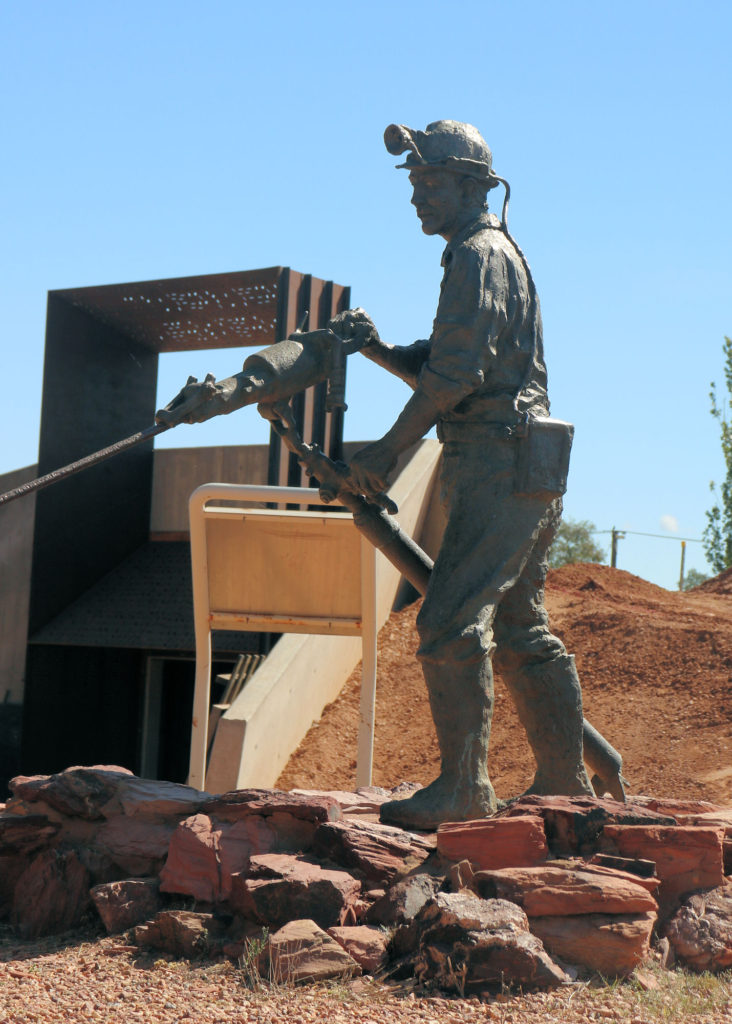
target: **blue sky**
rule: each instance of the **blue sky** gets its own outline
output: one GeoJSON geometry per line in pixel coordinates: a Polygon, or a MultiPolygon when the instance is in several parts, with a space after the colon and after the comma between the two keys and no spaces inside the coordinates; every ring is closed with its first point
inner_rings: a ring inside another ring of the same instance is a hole
{"type": "MultiPolygon", "coordinates": [[[[383,148],[382,131],[392,120],[418,127],[445,116],[477,125],[493,149],[496,169],[512,183],[510,227],[530,261],[542,303],[553,412],[577,425],[566,513],[599,526],[700,538],[712,479],[723,475],[718,433],[708,411],[709,381],[722,379],[722,338],[732,332],[732,134],[730,127],[732,4],[617,0],[605,5],[557,0],[371,3],[201,3],[128,0],[127,4],[5,0],[0,7],[0,88],[5,155],[0,168],[0,210],[6,260],[2,275],[4,397],[0,407],[0,473],[36,461],[46,296],[53,289],[283,265],[351,285],[353,302],[369,310],[385,339],[404,344],[429,333],[439,285],[441,240],[423,236],[410,205],[407,179],[383,148]]],[[[357,356],[349,365],[347,437],[367,439],[383,434],[408,396],[405,386],[357,356]]],[[[620,545],[619,566],[672,588],[678,578],[679,542],[628,537],[620,545]]],[[[267,430],[251,410],[199,427],[182,427],[160,440],[169,446],[264,441],[267,430]]],[[[239,354],[231,351],[164,357],[161,368],[160,402],[170,398],[189,373],[226,375],[240,368],[239,354]]],[[[691,544],[686,564],[704,569],[701,545],[691,544]]]]}

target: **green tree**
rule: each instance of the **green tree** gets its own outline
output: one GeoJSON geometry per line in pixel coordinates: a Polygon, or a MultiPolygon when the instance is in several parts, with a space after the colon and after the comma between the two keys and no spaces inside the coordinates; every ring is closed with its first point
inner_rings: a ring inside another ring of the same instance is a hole
{"type": "Polygon", "coordinates": [[[703,542],[707,560],[717,574],[732,566],[732,423],[729,418],[732,407],[732,339],[725,337],[723,348],[724,358],[724,375],[727,392],[727,398],[718,400],[716,383],[712,382],[710,394],[711,414],[719,423],[722,452],[726,473],[725,477],[718,490],[714,480],[709,484],[715,500],[713,507],[706,514],[707,524],[703,532],[703,542]]]}
{"type": "Polygon", "coordinates": [[[689,590],[699,585],[709,579],[708,575],[694,568],[690,568],[685,574],[684,578],[683,589],[685,591],[689,590]]]}
{"type": "Polygon", "coordinates": [[[584,520],[574,520],[567,518],[561,522],[556,537],[549,550],[548,557],[548,563],[551,568],[556,568],[563,565],[581,562],[590,562],[595,563],[604,561],[606,553],[593,539],[592,533],[596,531],[594,523],[584,520]]]}

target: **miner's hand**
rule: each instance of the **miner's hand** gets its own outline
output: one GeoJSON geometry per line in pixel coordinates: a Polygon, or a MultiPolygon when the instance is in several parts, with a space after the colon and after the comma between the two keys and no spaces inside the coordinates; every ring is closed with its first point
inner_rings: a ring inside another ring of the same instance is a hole
{"type": "Polygon", "coordinates": [[[361,308],[355,308],[338,314],[330,320],[328,326],[336,335],[345,341],[356,343],[348,347],[353,351],[362,350],[381,343],[377,329],[368,314],[361,308]]]}
{"type": "Polygon", "coordinates": [[[397,456],[390,447],[382,441],[377,441],[358,451],[349,463],[350,480],[355,491],[368,497],[382,494],[387,491],[391,481],[391,477],[397,461],[397,456]]]}
{"type": "Polygon", "coordinates": [[[202,422],[211,417],[214,413],[212,408],[207,408],[208,403],[220,392],[220,387],[216,385],[214,375],[208,374],[203,382],[198,382],[196,377],[189,377],[187,383],[168,405],[157,411],[155,418],[156,423],[171,427],[175,426],[183,422],[190,423],[202,422]]]}

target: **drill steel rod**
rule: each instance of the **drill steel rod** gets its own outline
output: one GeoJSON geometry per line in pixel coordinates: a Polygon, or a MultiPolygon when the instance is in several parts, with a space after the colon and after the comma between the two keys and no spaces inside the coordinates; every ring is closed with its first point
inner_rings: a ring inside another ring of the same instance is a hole
{"type": "Polygon", "coordinates": [[[147,428],[94,453],[33,480],[25,483],[8,492],[0,495],[0,506],[56,483],[154,437],[170,428],[166,425],[158,424],[147,428]]]}
{"type": "MultiPolygon", "coordinates": [[[[425,595],[434,564],[432,560],[388,513],[396,511],[396,507],[385,494],[379,495],[375,504],[347,489],[348,468],[334,463],[314,446],[303,444],[289,410],[283,402],[272,406],[272,426],[321,490],[321,496],[330,501],[336,500],[353,513],[354,524],[367,538],[409,581],[421,595],[425,595]]],[[[624,780],[622,774],[622,759],[619,753],[587,720],[583,718],[583,735],[584,759],[602,785],[617,800],[625,802],[624,780]]]]}

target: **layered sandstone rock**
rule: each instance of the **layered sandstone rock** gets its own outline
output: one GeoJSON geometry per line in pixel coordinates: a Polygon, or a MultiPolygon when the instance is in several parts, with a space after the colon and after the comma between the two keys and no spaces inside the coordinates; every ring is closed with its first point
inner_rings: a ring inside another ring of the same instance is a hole
{"type": "Polygon", "coordinates": [[[640,857],[654,862],[657,875],[661,882],[658,897],[660,911],[662,918],[677,907],[682,895],[699,890],[719,887],[723,881],[723,829],[707,827],[645,825],[641,826],[621,825],[607,825],[603,830],[600,845],[602,849],[629,857],[640,857]]]}
{"type": "Polygon", "coordinates": [[[370,822],[345,820],[322,825],[315,834],[313,848],[314,854],[329,860],[355,873],[373,885],[387,885],[423,862],[434,848],[431,840],[395,827],[370,822]]]}
{"type": "Polygon", "coordinates": [[[683,963],[698,971],[722,971],[732,966],[732,882],[726,881],[724,885],[707,892],[695,894],[686,900],[666,925],[664,933],[672,945],[677,958],[683,963]]]}
{"type": "Polygon", "coordinates": [[[338,942],[359,965],[365,974],[373,974],[380,970],[385,964],[387,959],[387,941],[385,933],[381,929],[366,925],[359,926],[335,926],[328,929],[328,934],[338,942]]]}
{"type": "Polygon", "coordinates": [[[473,878],[472,887],[481,897],[507,899],[521,906],[529,918],[549,916],[562,916],[592,914],[637,914],[657,911],[657,903],[646,887],[627,875],[615,872],[595,872],[576,867],[547,864],[538,867],[520,868],[508,868],[492,871],[478,871],[473,878]]]}
{"type": "Polygon", "coordinates": [[[157,878],[140,878],[106,883],[93,887],[90,892],[91,897],[108,934],[114,934],[125,931],[155,916],[161,908],[161,901],[159,889],[159,882],[157,878]]]}
{"type": "Polygon", "coordinates": [[[347,909],[354,904],[361,892],[361,883],[344,871],[323,868],[313,860],[285,854],[252,855],[247,873],[241,872],[233,876],[230,902],[233,909],[245,917],[276,928],[296,919],[310,919],[324,929],[343,923],[347,916],[347,909]]]}
{"type": "Polygon", "coordinates": [[[154,919],[136,927],[134,931],[134,938],[137,945],[169,951],[175,955],[192,959],[219,953],[225,940],[225,923],[211,913],[198,913],[190,911],[175,910],[159,912],[154,919]]]}
{"type": "Polygon", "coordinates": [[[352,977],[361,973],[361,968],[353,957],[334,939],[310,920],[299,920],[290,922],[270,936],[260,962],[263,975],[278,984],[296,984],[318,982],[340,977],[352,977]]]}
{"type": "Polygon", "coordinates": [[[532,917],[531,932],[540,938],[548,951],[567,963],[578,964],[599,972],[606,976],[625,976],[648,957],[651,934],[656,920],[656,912],[636,914],[592,914],[532,917]]]}
{"type": "Polygon", "coordinates": [[[522,814],[517,816],[503,817],[440,825],[437,834],[437,850],[444,859],[456,862],[467,860],[477,869],[493,869],[511,866],[532,866],[545,862],[549,853],[542,818],[535,815],[522,814]]]}
{"type": "Polygon", "coordinates": [[[507,901],[495,899],[484,900],[475,895],[463,892],[454,894],[439,893],[424,906],[416,918],[419,935],[419,946],[414,968],[416,977],[424,982],[431,982],[448,991],[470,994],[476,994],[510,980],[513,984],[536,988],[550,988],[569,981],[568,976],[548,955],[539,939],[531,934],[527,917],[519,907],[507,901]]]}
{"type": "Polygon", "coordinates": [[[45,851],[36,856],[19,876],[15,885],[11,914],[11,921],[23,938],[35,938],[39,936],[63,932],[79,925],[91,902],[89,892],[91,875],[74,849],[45,851]]]}

